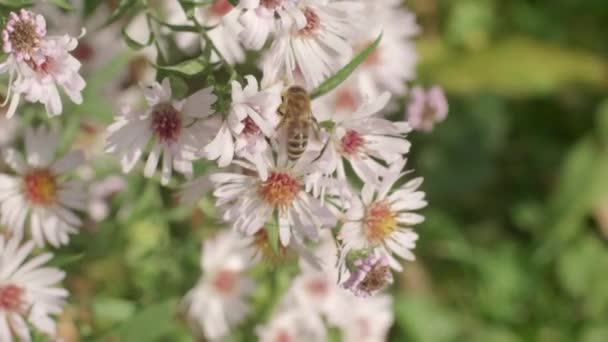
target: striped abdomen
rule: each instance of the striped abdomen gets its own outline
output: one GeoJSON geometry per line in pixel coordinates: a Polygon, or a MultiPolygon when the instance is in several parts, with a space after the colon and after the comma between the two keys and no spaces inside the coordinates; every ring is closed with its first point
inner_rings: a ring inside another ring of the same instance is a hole
{"type": "Polygon", "coordinates": [[[308,143],[310,124],[309,120],[295,120],[290,122],[287,128],[287,151],[289,160],[293,161],[299,159],[305,151],[308,143]]]}

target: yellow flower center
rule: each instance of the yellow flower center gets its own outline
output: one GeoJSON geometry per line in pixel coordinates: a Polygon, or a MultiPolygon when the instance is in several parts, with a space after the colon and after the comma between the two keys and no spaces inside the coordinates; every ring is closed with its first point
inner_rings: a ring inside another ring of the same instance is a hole
{"type": "Polygon", "coordinates": [[[282,209],[286,209],[290,207],[301,189],[302,185],[294,178],[285,172],[272,171],[267,180],[259,184],[258,192],[261,198],[272,207],[282,209]]]}
{"type": "Polygon", "coordinates": [[[25,174],[24,179],[24,190],[25,196],[32,204],[44,206],[51,205],[56,201],[57,193],[57,186],[56,177],[47,169],[35,169],[25,174]]]}
{"type": "Polygon", "coordinates": [[[397,227],[397,222],[395,218],[396,214],[390,209],[390,205],[384,201],[378,202],[371,205],[368,210],[364,222],[364,231],[367,239],[373,243],[382,243],[397,227]]]}

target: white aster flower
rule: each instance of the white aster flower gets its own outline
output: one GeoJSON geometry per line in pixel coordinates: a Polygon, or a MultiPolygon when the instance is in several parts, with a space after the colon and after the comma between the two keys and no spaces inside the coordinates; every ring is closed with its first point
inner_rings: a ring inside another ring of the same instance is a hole
{"type": "Polygon", "coordinates": [[[263,174],[249,161],[243,161],[238,164],[247,169],[247,174],[237,173],[218,173],[211,175],[211,180],[216,186],[214,194],[217,199],[216,205],[223,210],[223,219],[231,223],[236,230],[251,236],[276,217],[279,231],[280,241],[283,246],[289,246],[291,235],[295,234],[313,240],[317,240],[320,227],[333,227],[336,221],[332,212],[318,200],[306,192],[303,178],[310,169],[310,165],[304,158],[294,165],[287,166],[286,155],[276,163],[272,157],[265,158],[267,174],[263,174]]]}
{"type": "Polygon", "coordinates": [[[252,75],[246,76],[247,84],[244,88],[236,81],[232,81],[232,101],[230,111],[213,141],[204,148],[204,152],[210,160],[217,160],[220,167],[224,167],[230,164],[234,156],[246,157],[255,162],[258,168],[264,167],[263,154],[269,147],[266,139],[274,136],[276,127],[279,121],[277,110],[281,102],[282,85],[280,83],[267,89],[259,89],[257,81],[252,75]]]}
{"type": "Polygon", "coordinates": [[[411,227],[424,221],[424,216],[413,212],[426,206],[425,193],[417,189],[422,184],[423,178],[415,178],[397,189],[393,190],[394,183],[405,174],[401,172],[405,164],[404,160],[391,165],[378,188],[368,183],[364,185],[361,196],[353,198],[350,209],[346,213],[346,222],[343,226],[338,237],[343,243],[342,259],[344,259],[349,252],[377,247],[380,254],[388,257],[391,268],[401,271],[402,267],[392,255],[392,253],[407,260],[414,260],[413,250],[418,236],[411,227]]]}
{"type": "Polygon", "coordinates": [[[352,50],[349,40],[355,30],[357,19],[361,9],[360,3],[351,1],[335,1],[303,0],[298,2],[298,6],[303,13],[306,20],[306,25],[302,27],[295,25],[285,32],[278,34],[269,50],[265,54],[262,64],[264,75],[263,84],[271,84],[277,81],[286,80],[288,84],[302,84],[306,89],[311,89],[318,85],[345,64],[344,60],[349,60],[352,54],[352,50]]]}
{"type": "Polygon", "coordinates": [[[407,87],[406,83],[414,79],[418,57],[413,39],[419,32],[415,16],[403,7],[402,1],[394,1],[366,1],[365,15],[365,24],[361,25],[358,36],[359,40],[354,45],[356,51],[362,51],[382,34],[382,39],[377,47],[358,68],[354,76],[365,93],[376,97],[384,91],[389,91],[398,95],[403,95],[407,87]]]}
{"type": "Polygon", "coordinates": [[[256,328],[256,333],[260,342],[323,342],[327,341],[327,329],[321,319],[317,317],[311,317],[308,312],[295,308],[287,311],[280,311],[274,314],[272,319],[267,324],[256,328]]]}
{"type": "Polygon", "coordinates": [[[164,186],[169,182],[173,169],[183,174],[188,178],[192,176],[192,160],[197,159],[197,155],[201,145],[200,139],[207,135],[206,129],[200,119],[205,118],[213,113],[212,104],[218,99],[212,92],[212,87],[202,89],[183,100],[173,100],[169,80],[164,78],[162,84],[156,83],[143,89],[148,108],[144,113],[136,114],[131,112],[127,108],[108,128],[109,134],[107,138],[106,152],[120,156],[123,172],[130,172],[142,155],[151,139],[153,144],[144,169],[144,175],[152,178],[162,155],[162,167],[161,182],[164,186]]]}
{"type": "Polygon", "coordinates": [[[239,12],[238,22],[243,26],[243,30],[239,33],[239,37],[244,46],[249,49],[260,50],[268,39],[269,35],[275,31],[278,26],[279,31],[290,30],[293,24],[298,29],[303,28],[306,24],[306,18],[303,13],[297,6],[298,0],[244,0],[239,2],[238,10],[243,10],[239,12]]]}
{"type": "Polygon", "coordinates": [[[79,74],[81,63],[69,53],[78,46],[77,40],[67,35],[59,36],[46,36],[46,25],[43,17],[22,9],[19,16],[12,12],[3,32],[4,49],[9,55],[8,59],[0,65],[0,73],[8,72],[10,76],[9,91],[5,102],[11,100],[6,116],[11,117],[15,112],[21,98],[33,103],[39,102],[43,104],[49,116],[60,115],[63,109],[59,88],[76,104],[82,103],[82,97],[81,93],[86,84],[84,80],[79,74]]]}
{"type": "MultiPolygon", "coordinates": [[[[206,31],[206,32],[212,42],[229,64],[233,64],[243,62],[245,58],[245,52],[239,42],[238,35],[242,28],[238,21],[238,11],[235,10],[228,0],[214,0],[211,5],[207,4],[193,8],[193,12],[194,18],[198,24],[212,28],[206,31]]],[[[199,34],[188,32],[178,32],[175,36],[178,47],[190,54],[196,52],[204,43],[199,34]]],[[[167,12],[168,22],[175,25],[193,25],[192,21],[188,19],[181,5],[175,0],[167,0],[164,5],[167,12]]],[[[211,61],[214,63],[219,61],[219,57],[213,50],[211,61]]]]}
{"type": "Polygon", "coordinates": [[[55,340],[56,334],[56,324],[52,317],[61,313],[68,293],[65,289],[59,287],[59,282],[65,277],[65,273],[57,268],[42,266],[52,258],[52,253],[40,254],[32,258],[28,258],[34,247],[34,243],[30,241],[21,245],[18,238],[7,239],[0,235],[0,340],[4,342],[10,342],[14,340],[25,341],[31,341],[30,326],[43,333],[50,340],[55,340]]]}
{"type": "Polygon", "coordinates": [[[252,293],[255,288],[255,283],[245,273],[250,265],[253,256],[249,247],[251,243],[250,239],[244,237],[234,231],[226,231],[218,234],[215,238],[206,240],[202,248],[201,263],[203,274],[198,283],[185,297],[184,301],[189,319],[201,330],[208,340],[217,340],[223,338],[229,333],[230,329],[242,321],[249,312],[250,308],[247,299],[252,293]]]}
{"type": "Polygon", "coordinates": [[[357,175],[367,183],[377,183],[379,177],[385,168],[378,160],[390,164],[403,159],[404,155],[409,152],[411,143],[404,137],[411,129],[406,122],[392,122],[377,115],[386,105],[390,98],[390,94],[385,93],[376,99],[366,101],[354,112],[337,112],[333,115],[328,116],[327,113],[315,113],[319,122],[329,121],[333,123],[333,127],[325,148],[319,160],[320,167],[327,174],[337,173],[338,180],[346,180],[346,173],[343,161],[348,161],[357,175]]]}
{"type": "Polygon", "coordinates": [[[389,330],[394,321],[392,305],[393,300],[390,296],[385,295],[364,298],[352,297],[345,298],[343,303],[335,313],[337,324],[341,331],[343,341],[372,342],[383,342],[387,340],[389,330]]]}
{"type": "Polygon", "coordinates": [[[84,162],[84,155],[79,151],[71,152],[55,162],[54,157],[59,138],[56,133],[47,130],[41,127],[37,130],[26,129],[25,138],[26,162],[20,153],[13,149],[4,150],[4,161],[15,171],[17,175],[0,174],[0,188],[2,195],[0,199],[0,222],[18,237],[23,236],[26,221],[33,239],[37,245],[42,246],[47,242],[54,247],[67,244],[69,240],[69,234],[78,233],[78,227],[82,225],[81,219],[71,211],[74,209],[85,210],[87,201],[87,195],[83,188],[83,184],[77,180],[67,180],[63,177],[65,173],[76,168],[84,162]]]}

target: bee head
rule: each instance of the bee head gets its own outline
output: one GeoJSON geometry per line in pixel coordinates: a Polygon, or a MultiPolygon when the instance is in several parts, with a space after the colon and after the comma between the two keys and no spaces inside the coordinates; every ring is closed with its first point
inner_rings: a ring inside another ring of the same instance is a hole
{"type": "Polygon", "coordinates": [[[291,86],[284,91],[282,95],[282,103],[288,107],[292,108],[297,111],[303,112],[304,111],[309,111],[310,103],[310,99],[308,93],[305,89],[300,86],[293,85],[295,86],[291,86]]]}

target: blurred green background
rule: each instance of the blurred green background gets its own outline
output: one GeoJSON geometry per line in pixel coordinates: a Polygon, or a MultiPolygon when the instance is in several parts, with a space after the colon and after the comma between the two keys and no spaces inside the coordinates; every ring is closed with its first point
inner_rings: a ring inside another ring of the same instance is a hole
{"type": "Polygon", "coordinates": [[[416,263],[406,268],[397,297],[396,324],[391,336],[394,341],[552,341],[608,342],[608,63],[608,3],[604,0],[559,0],[551,1],[517,0],[418,0],[409,2],[419,14],[424,33],[419,45],[423,56],[419,74],[424,82],[444,85],[451,105],[448,120],[429,135],[415,134],[412,158],[417,172],[424,176],[430,205],[426,211],[427,221],[418,228],[420,239],[416,263]]]}
{"type": "MultiPolygon", "coordinates": [[[[608,63],[608,1],[602,0],[410,0],[406,3],[418,14],[423,33],[418,42],[422,60],[419,71],[420,82],[426,85],[439,84],[445,87],[450,101],[450,117],[431,134],[411,134],[414,145],[409,162],[424,179],[430,205],[424,212],[428,220],[417,228],[420,235],[416,262],[407,264],[395,289],[395,324],[389,336],[392,341],[434,342],[451,341],[505,342],[518,341],[608,341],[608,63]]],[[[153,341],[160,337],[167,341],[190,341],[189,333],[172,308],[178,299],[175,294],[185,293],[196,281],[200,273],[198,262],[200,240],[214,223],[213,202],[206,198],[195,212],[177,205],[173,189],[162,189],[157,182],[134,175],[129,176],[130,191],[121,192],[115,202],[128,204],[113,214],[115,218],[95,227],[95,240],[88,234],[79,235],[67,251],[60,253],[58,263],[72,274],[67,284],[73,294],[72,305],[60,322],[64,336],[79,335],[85,340],[153,341]]],[[[85,104],[78,109],[89,117],[111,119],[96,94],[125,67],[121,57],[90,78],[85,104]]],[[[257,317],[268,317],[274,293],[261,288],[253,298],[264,310],[257,317]]],[[[285,288],[294,269],[276,275],[278,284],[285,288]]],[[[78,130],[77,123],[66,129],[78,130]]]]}

